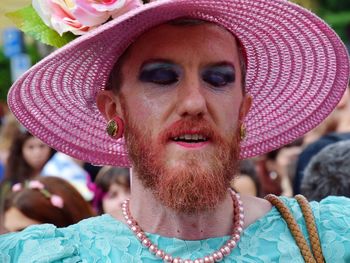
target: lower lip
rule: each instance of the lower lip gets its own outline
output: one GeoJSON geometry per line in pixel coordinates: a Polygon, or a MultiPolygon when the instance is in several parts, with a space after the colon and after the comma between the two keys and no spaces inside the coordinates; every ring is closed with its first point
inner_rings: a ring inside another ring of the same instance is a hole
{"type": "Polygon", "coordinates": [[[177,141],[179,142],[175,142],[176,144],[186,148],[200,148],[205,146],[209,143],[208,141],[204,142],[192,143],[181,142],[177,141]]]}

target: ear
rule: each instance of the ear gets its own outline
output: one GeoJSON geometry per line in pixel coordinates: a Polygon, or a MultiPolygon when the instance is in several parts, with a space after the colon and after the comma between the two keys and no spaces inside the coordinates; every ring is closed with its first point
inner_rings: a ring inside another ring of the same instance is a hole
{"type": "Polygon", "coordinates": [[[110,120],[111,119],[117,115],[120,114],[120,106],[116,95],[110,90],[101,90],[97,93],[96,100],[97,106],[99,110],[105,118],[106,120],[110,120]]]}
{"type": "Polygon", "coordinates": [[[239,120],[243,122],[244,119],[247,115],[252,105],[253,99],[250,94],[246,93],[243,98],[242,103],[240,109],[239,116],[239,120]]]}

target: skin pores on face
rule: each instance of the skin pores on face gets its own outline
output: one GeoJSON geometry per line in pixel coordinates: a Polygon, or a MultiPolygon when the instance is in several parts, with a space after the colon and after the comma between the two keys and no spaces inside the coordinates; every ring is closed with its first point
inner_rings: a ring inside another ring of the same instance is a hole
{"type": "Polygon", "coordinates": [[[22,150],[23,157],[30,166],[35,170],[40,170],[49,158],[50,154],[51,151],[49,147],[39,139],[35,137],[30,137],[24,144],[22,150]]]}
{"type": "Polygon", "coordinates": [[[38,224],[42,223],[40,222],[32,219],[24,215],[21,211],[14,207],[10,207],[5,213],[4,218],[4,225],[7,230],[11,232],[14,232],[22,230],[27,227],[31,225],[38,224]]]}

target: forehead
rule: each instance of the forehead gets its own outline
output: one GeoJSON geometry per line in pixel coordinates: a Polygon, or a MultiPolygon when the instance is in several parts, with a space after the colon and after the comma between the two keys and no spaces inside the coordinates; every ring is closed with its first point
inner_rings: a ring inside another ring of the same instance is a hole
{"type": "Polygon", "coordinates": [[[194,57],[200,55],[204,55],[210,60],[223,58],[228,59],[234,59],[238,57],[238,51],[237,42],[234,36],[225,29],[213,23],[204,22],[199,24],[163,24],[148,31],[136,39],[136,40],[129,49],[131,57],[144,57],[151,56],[155,57],[160,56],[176,60],[177,57],[186,54],[190,57],[194,57]]]}
{"type": "Polygon", "coordinates": [[[35,137],[31,137],[29,138],[24,142],[24,146],[33,145],[44,144],[41,140],[35,137]]]}

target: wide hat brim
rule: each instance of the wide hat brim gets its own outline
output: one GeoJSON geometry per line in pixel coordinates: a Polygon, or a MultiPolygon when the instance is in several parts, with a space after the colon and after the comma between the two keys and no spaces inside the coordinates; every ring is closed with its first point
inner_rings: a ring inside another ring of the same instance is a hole
{"type": "Polygon", "coordinates": [[[245,48],[248,63],[246,80],[246,90],[253,98],[253,105],[245,121],[247,136],[241,144],[241,159],[263,154],[290,142],[299,137],[320,123],[333,109],[341,98],[348,83],[349,71],[349,58],[345,47],[334,31],[319,18],[307,10],[284,0],[195,0],[159,0],[135,9],[78,38],[50,55],[27,71],[11,88],[8,97],[9,107],[18,119],[29,131],[55,149],[78,159],[100,165],[131,166],[123,138],[115,141],[106,134],[106,121],[97,108],[95,98],[98,91],[104,88],[111,70],[117,59],[136,38],[149,29],[170,20],[182,17],[190,17],[217,23],[237,36],[245,48]]]}

